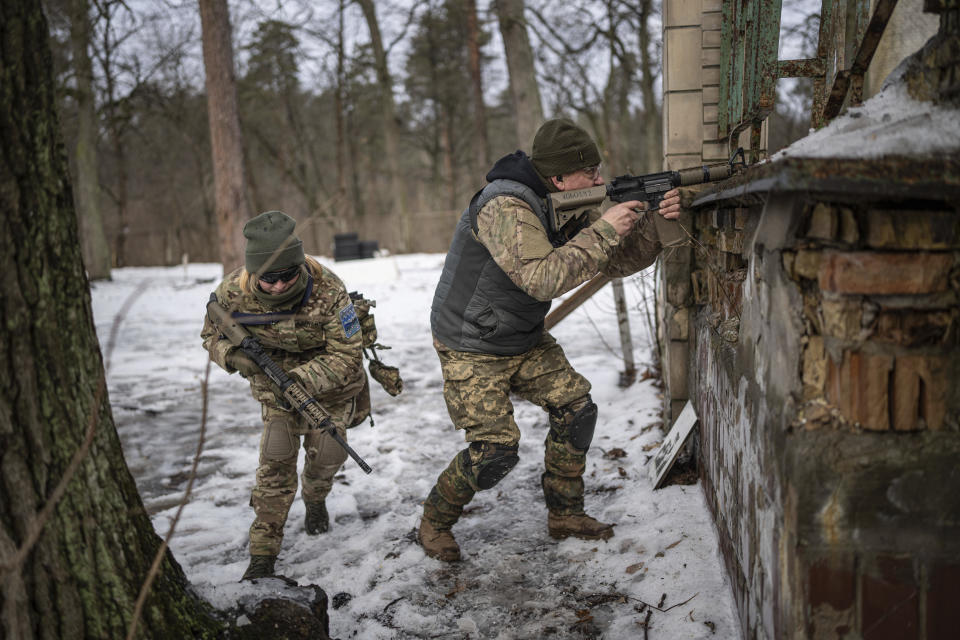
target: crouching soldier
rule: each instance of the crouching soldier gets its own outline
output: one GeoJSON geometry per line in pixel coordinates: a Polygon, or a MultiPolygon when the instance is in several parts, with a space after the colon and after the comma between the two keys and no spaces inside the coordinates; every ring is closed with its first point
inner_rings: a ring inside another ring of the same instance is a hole
{"type": "MultiPolygon", "coordinates": [[[[346,439],[346,428],[360,423],[369,413],[369,391],[363,365],[361,326],[346,288],[335,274],[304,254],[301,241],[294,235],[295,221],[280,211],[267,211],[245,224],[245,266],[229,274],[215,291],[216,300],[259,341],[268,355],[327,410],[341,437],[346,439]]],[[[258,366],[245,354],[220,335],[207,316],[202,332],[203,344],[213,361],[230,373],[237,371],[249,381],[252,394],[261,405],[263,428],[256,479],[250,502],[256,515],[249,533],[250,564],[241,580],[273,575],[287,517],[297,489],[297,466],[301,437],[305,455],[301,491],[306,508],[305,529],[310,536],[328,531],[329,521],[325,500],[348,453],[328,433],[309,429],[304,419],[288,405],[258,366]]]]}
{"type": "Polygon", "coordinates": [[[492,488],[517,465],[520,433],[514,420],[511,393],[540,406],[549,414],[541,484],[548,512],[547,531],[554,538],[608,539],[614,527],[585,514],[583,474],[597,419],[597,406],[590,397],[590,383],[571,366],[557,342],[543,327],[552,300],[602,272],[613,277],[627,276],[653,263],[661,248],[652,215],[673,219],[680,215],[679,192],[668,191],[658,212],[643,213],[641,201],[619,203],[602,214],[594,209],[565,222],[553,218],[547,204],[548,193],[602,186],[599,151],[587,132],[567,119],[547,121],[536,133],[531,157],[520,151],[500,159],[487,174],[488,185],[474,196],[456,228],[432,304],[431,326],[444,380],[443,396],[455,428],[464,430],[468,446],[454,456],[425,501],[418,537],[427,555],[446,561],[459,560],[460,549],[450,530],[476,492],[492,488]]]}

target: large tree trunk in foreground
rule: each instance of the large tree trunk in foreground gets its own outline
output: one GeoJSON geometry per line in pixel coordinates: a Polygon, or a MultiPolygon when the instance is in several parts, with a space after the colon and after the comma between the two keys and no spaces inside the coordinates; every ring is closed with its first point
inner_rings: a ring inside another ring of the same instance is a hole
{"type": "MultiPolygon", "coordinates": [[[[126,465],[102,382],[104,370],[95,332],[64,151],[57,120],[46,21],[36,0],[4,0],[0,13],[0,205],[0,367],[0,471],[0,638],[125,638],[141,586],[161,542],[154,531],[126,465]],[[28,553],[20,560],[18,553],[37,528],[37,515],[51,500],[75,453],[81,449],[93,414],[96,418],[91,445],[28,553]]],[[[168,552],[144,607],[138,638],[188,638],[212,636],[217,627],[206,606],[189,593],[185,575],[168,552]]]]}
{"type": "Polygon", "coordinates": [[[535,73],[533,52],[530,43],[524,13],[524,0],[494,0],[507,61],[510,88],[514,109],[518,148],[530,151],[535,133],[543,120],[543,112],[535,73]]]}
{"type": "Polygon", "coordinates": [[[252,217],[247,203],[243,148],[238,110],[231,30],[226,0],[200,0],[203,49],[215,187],[215,208],[219,228],[221,260],[226,273],[244,264],[244,241],[241,227],[252,217]]]}

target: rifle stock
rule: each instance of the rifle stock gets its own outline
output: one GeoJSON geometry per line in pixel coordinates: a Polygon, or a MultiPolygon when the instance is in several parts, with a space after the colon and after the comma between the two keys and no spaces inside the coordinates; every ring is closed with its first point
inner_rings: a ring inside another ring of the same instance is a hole
{"type": "Polygon", "coordinates": [[[211,321],[220,332],[233,345],[239,348],[257,364],[268,378],[275,384],[289,404],[301,415],[305,418],[310,428],[327,431],[336,442],[349,454],[365,473],[371,473],[372,469],[346,442],[337,431],[328,414],[318,402],[305,390],[301,384],[294,380],[266,354],[258,340],[251,335],[247,329],[237,322],[216,298],[216,294],[212,294],[207,306],[207,314],[211,321]]]}

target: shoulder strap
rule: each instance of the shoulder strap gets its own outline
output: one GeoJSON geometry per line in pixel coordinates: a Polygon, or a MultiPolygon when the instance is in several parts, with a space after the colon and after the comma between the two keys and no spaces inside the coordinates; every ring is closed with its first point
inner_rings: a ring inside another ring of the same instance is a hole
{"type": "Polygon", "coordinates": [[[260,325],[271,324],[294,317],[299,310],[306,304],[312,294],[314,280],[308,269],[308,276],[307,285],[303,295],[299,302],[290,311],[265,313],[260,314],[252,313],[233,312],[231,315],[240,325],[260,325]]]}

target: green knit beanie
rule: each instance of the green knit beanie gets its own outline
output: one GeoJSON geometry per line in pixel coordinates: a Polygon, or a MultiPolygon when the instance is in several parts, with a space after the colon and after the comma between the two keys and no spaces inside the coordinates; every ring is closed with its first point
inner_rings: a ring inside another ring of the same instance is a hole
{"type": "Polygon", "coordinates": [[[534,138],[531,160],[535,168],[542,176],[547,177],[568,174],[584,168],[601,164],[601,158],[596,145],[585,130],[566,118],[559,118],[546,121],[538,130],[534,138]]]}
{"type": "Polygon", "coordinates": [[[242,232],[247,239],[245,255],[245,269],[251,273],[259,273],[280,270],[305,263],[305,258],[301,240],[293,234],[297,221],[280,211],[268,211],[257,216],[246,223],[242,232]]]}

